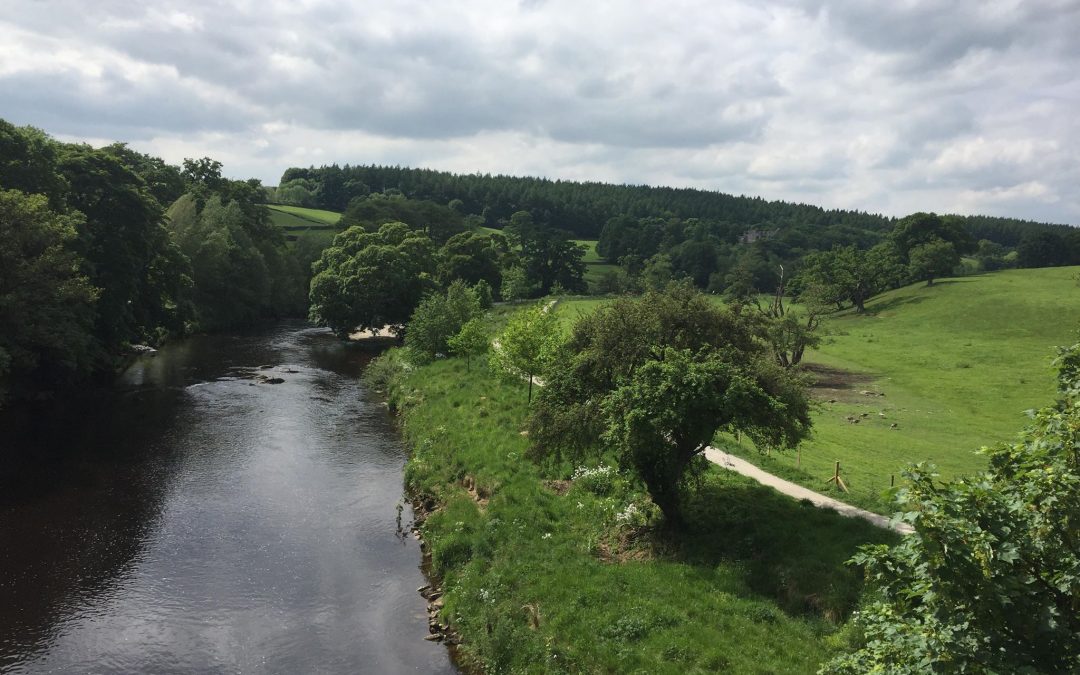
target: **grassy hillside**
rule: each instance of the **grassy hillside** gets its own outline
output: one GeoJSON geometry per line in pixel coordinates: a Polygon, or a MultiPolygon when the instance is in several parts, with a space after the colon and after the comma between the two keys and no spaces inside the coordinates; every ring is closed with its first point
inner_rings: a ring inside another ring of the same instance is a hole
{"type": "Polygon", "coordinates": [[[604,262],[596,251],[597,240],[574,240],[575,243],[585,248],[585,254],[582,261],[586,264],[586,269],[584,277],[586,282],[591,286],[597,283],[606,272],[619,270],[618,266],[604,262]]]}
{"type": "Polygon", "coordinates": [[[859,573],[843,564],[861,543],[891,541],[893,535],[863,522],[806,506],[735,474],[715,469],[688,496],[689,531],[677,542],[655,542],[637,522],[647,507],[642,494],[615,474],[598,474],[572,482],[556,480],[524,457],[529,440],[518,433],[527,412],[524,382],[497,380],[488,369],[453,357],[411,370],[391,385],[391,402],[402,411],[405,433],[413,450],[405,474],[411,492],[432,511],[422,528],[433,571],[444,580],[445,608],[442,614],[464,638],[461,653],[467,662],[481,664],[487,672],[810,673],[833,654],[845,635],[837,629],[859,599],[859,573]]]}
{"type": "Polygon", "coordinates": [[[285,205],[266,205],[272,211],[272,217],[276,217],[273,212],[292,216],[296,219],[326,225],[336,225],[341,218],[341,214],[336,212],[324,210],[285,205]]]}
{"type": "MultiPolygon", "coordinates": [[[[945,477],[983,469],[985,460],[975,452],[980,446],[1011,439],[1026,424],[1023,411],[1046,403],[1053,396],[1054,382],[1049,363],[1054,346],[1073,343],[1080,324],[1080,289],[1074,279],[1080,267],[1009,271],[941,281],[930,287],[920,284],[887,293],[867,304],[867,313],[861,316],[849,311],[829,318],[827,343],[806,356],[818,382],[814,392],[821,405],[815,415],[814,437],[802,445],[801,461],[796,453],[765,458],[744,443],[741,447],[732,439],[718,439],[731,449],[771,471],[819,491],[830,492],[825,482],[838,459],[850,493],[835,495],[847,502],[888,513],[890,476],[901,482],[900,472],[908,462],[933,461],[945,477]]],[[[559,309],[566,317],[596,302],[567,302],[559,309]]]]}
{"type": "MultiPolygon", "coordinates": [[[[802,483],[820,488],[836,460],[840,460],[854,501],[883,511],[888,504],[881,493],[908,462],[933,461],[945,477],[982,469],[986,462],[975,451],[981,446],[1012,439],[1026,423],[1025,410],[1042,405],[1053,398],[1054,380],[1049,364],[1055,346],[1073,343],[1080,324],[1080,290],[1074,280],[1078,267],[1011,271],[947,280],[930,287],[920,284],[883,295],[868,304],[865,317],[848,312],[829,321],[830,341],[808,355],[809,362],[829,367],[823,378],[844,387],[820,390],[823,406],[815,418],[815,436],[802,449],[802,483]],[[862,395],[862,391],[882,392],[884,397],[862,395]],[[856,425],[846,420],[849,416],[861,420],[856,425]]],[[[784,457],[775,463],[794,469],[794,457],[784,457]]]]}

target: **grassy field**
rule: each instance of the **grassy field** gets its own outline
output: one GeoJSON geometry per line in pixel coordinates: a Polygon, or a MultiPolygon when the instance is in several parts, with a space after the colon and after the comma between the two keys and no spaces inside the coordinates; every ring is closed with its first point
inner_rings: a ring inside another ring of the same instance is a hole
{"type": "Polygon", "coordinates": [[[586,264],[584,279],[591,287],[597,283],[605,273],[619,270],[618,266],[603,261],[596,251],[597,240],[574,240],[575,243],[585,248],[586,251],[582,261],[586,264]]]}
{"type": "MultiPolygon", "coordinates": [[[[986,462],[975,451],[981,446],[1012,439],[1026,422],[1022,411],[1048,403],[1053,398],[1054,380],[1049,364],[1054,346],[1074,343],[1080,323],[1080,292],[1074,279],[1080,267],[1008,271],[941,281],[930,287],[919,284],[885,294],[868,303],[865,316],[846,311],[829,319],[827,342],[806,357],[819,383],[814,392],[819,401],[812,438],[803,444],[801,457],[794,452],[765,458],[746,444],[740,446],[728,437],[717,441],[768,470],[822,492],[835,492],[825,483],[838,459],[850,493],[834,495],[853,504],[888,513],[890,477],[901,483],[901,471],[909,462],[933,461],[943,476],[954,476],[982,469],[986,462]]],[[[566,317],[597,304],[590,300],[564,302],[558,310],[566,317]]]]}
{"type": "Polygon", "coordinates": [[[442,578],[445,601],[443,615],[465,639],[460,651],[465,661],[481,665],[486,672],[811,673],[847,638],[841,627],[860,597],[860,575],[843,564],[860,543],[890,541],[891,534],[859,521],[803,505],[734,474],[716,469],[708,473],[688,498],[689,531],[677,541],[653,539],[632,513],[647,508],[640,494],[618,475],[566,482],[566,467],[546,473],[525,458],[528,442],[519,432],[527,409],[525,383],[500,381],[477,363],[468,371],[461,359],[445,359],[402,375],[391,385],[390,402],[401,411],[405,434],[413,451],[405,473],[412,494],[435,508],[422,527],[433,572],[442,578]]]}
{"type": "Polygon", "coordinates": [[[328,225],[336,225],[341,217],[340,213],[324,210],[285,205],[266,205],[271,211],[292,216],[299,220],[328,225]]]}

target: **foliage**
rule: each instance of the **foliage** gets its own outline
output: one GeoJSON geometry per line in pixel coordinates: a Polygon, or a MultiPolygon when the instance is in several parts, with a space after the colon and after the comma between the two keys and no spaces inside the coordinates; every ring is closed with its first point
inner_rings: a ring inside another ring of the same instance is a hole
{"type": "Polygon", "coordinates": [[[823,315],[828,311],[830,302],[835,300],[835,291],[815,285],[803,289],[800,295],[801,306],[796,310],[784,304],[786,289],[783,272],[772,301],[766,308],[759,307],[763,322],[762,331],[779,365],[785,368],[791,368],[800,364],[807,349],[816,347],[822,342],[819,330],[823,315]]]}
{"type": "Polygon", "coordinates": [[[474,317],[465,323],[458,332],[448,340],[448,345],[451,352],[456,355],[465,357],[467,370],[471,369],[471,360],[488,351],[490,344],[487,327],[481,317],[474,317]]]}
{"type": "Polygon", "coordinates": [[[358,225],[371,232],[375,232],[384,224],[394,222],[402,222],[414,229],[421,230],[437,244],[443,244],[456,235],[463,232],[465,228],[461,214],[447,207],[425,200],[408,199],[401,195],[388,192],[379,192],[352,199],[345,210],[339,223],[342,228],[358,225]]]}
{"type": "Polygon", "coordinates": [[[1017,246],[1017,261],[1020,267],[1048,267],[1069,264],[1076,264],[1080,261],[1080,257],[1070,261],[1071,256],[1064,237],[1055,232],[1049,231],[1033,231],[1025,234],[1017,246]]]}
{"type": "Polygon", "coordinates": [[[585,266],[583,261],[584,249],[573,241],[567,233],[536,224],[531,214],[525,210],[513,214],[504,232],[511,246],[519,249],[522,269],[537,294],[547,295],[556,284],[569,291],[578,292],[585,290],[584,276],[585,266]]]}
{"type": "Polygon", "coordinates": [[[902,277],[902,263],[899,255],[892,243],[882,243],[867,251],[860,250],[855,246],[836,246],[829,251],[810,253],[801,261],[801,269],[794,283],[797,289],[812,287],[819,298],[836,303],[838,307],[850,302],[859,313],[865,310],[865,302],[895,283],[902,277]]]}
{"type": "Polygon", "coordinates": [[[324,250],[319,260],[314,263],[310,294],[310,319],[319,325],[329,326],[340,337],[345,338],[355,329],[380,329],[386,326],[402,328],[426,292],[434,286],[434,247],[430,239],[422,233],[412,230],[405,223],[389,223],[381,226],[377,232],[368,232],[360,226],[353,226],[336,236],[333,245],[324,250]]]}
{"type": "Polygon", "coordinates": [[[890,672],[1072,672],[1080,669],[1080,394],[1080,347],[1078,343],[1060,354],[1059,402],[1034,413],[1034,421],[1017,443],[982,449],[989,459],[989,471],[940,485],[929,467],[919,464],[909,471],[910,486],[900,492],[899,503],[916,532],[894,547],[866,547],[852,561],[864,567],[879,596],[857,618],[865,640],[859,649],[832,662],[825,671],[841,673],[890,672]]]}
{"type": "Polygon", "coordinates": [[[751,367],[747,367],[720,351],[677,349],[667,348],[635,369],[627,380],[603,399],[601,405],[606,427],[602,437],[624,465],[642,480],[670,526],[682,525],[680,497],[686,475],[718,430],[745,432],[762,448],[795,446],[809,431],[806,399],[794,397],[782,400],[766,392],[764,379],[751,367]]]}
{"type": "Polygon", "coordinates": [[[561,340],[557,317],[542,303],[538,303],[513,314],[496,340],[490,366],[497,372],[511,378],[526,378],[528,382],[528,399],[531,404],[534,378],[545,373],[552,362],[561,340]]]}
{"type": "Polygon", "coordinates": [[[494,303],[492,287],[485,279],[480,279],[473,287],[481,309],[485,311],[491,309],[494,303]]]}
{"type": "Polygon", "coordinates": [[[7,381],[53,381],[72,377],[89,370],[93,343],[94,304],[99,292],[79,270],[78,258],[70,248],[81,222],[80,216],[58,214],[50,209],[45,195],[28,195],[16,190],[0,190],[0,327],[0,401],[4,398],[7,381]]]}
{"type": "Polygon", "coordinates": [[[450,284],[445,294],[437,292],[428,295],[420,303],[409,320],[405,337],[405,345],[411,358],[417,363],[428,363],[439,354],[446,354],[450,351],[449,340],[460,332],[464,325],[481,314],[482,310],[475,290],[470,288],[460,279],[450,284]]]}
{"type": "Polygon", "coordinates": [[[890,232],[889,237],[903,257],[910,262],[911,252],[918,247],[939,241],[951,244],[958,255],[975,252],[976,242],[963,226],[963,220],[955,216],[939,216],[933,213],[918,212],[910,215],[898,221],[894,229],[890,232]]]}
{"type": "MultiPolygon", "coordinates": [[[[8,197],[25,230],[6,251],[13,257],[6,262],[13,276],[40,265],[41,283],[20,282],[27,291],[36,294],[66,274],[71,278],[35,309],[23,308],[4,330],[6,336],[37,334],[42,330],[39,317],[48,314],[56,321],[50,335],[36,338],[40,345],[32,373],[24,368],[23,350],[0,358],[22,384],[66,382],[114,369],[131,343],[158,343],[195,326],[233,325],[264,316],[303,311],[305,300],[304,280],[278,229],[271,226],[261,202],[265,194],[258,181],[233,181],[221,177],[221,163],[209,158],[185,161],[183,170],[117,143],[100,148],[57,142],[35,128],[18,128],[0,119],[0,188],[28,195],[43,195],[48,201],[48,213],[39,205],[8,197]],[[180,218],[189,235],[181,246],[178,230],[162,209],[179,198],[171,214],[180,218]],[[85,289],[92,288],[97,301],[87,303],[85,289]],[[87,335],[82,327],[88,316],[93,324],[87,335]],[[67,298],[67,320],[58,302],[67,298]],[[34,251],[39,260],[23,259],[34,251]]],[[[13,306],[25,302],[12,296],[13,306]]]]}
{"type": "Polygon", "coordinates": [[[80,227],[76,250],[84,260],[84,269],[92,285],[102,290],[98,299],[95,332],[101,345],[99,368],[112,366],[111,357],[130,342],[156,341],[162,333],[183,331],[188,316],[183,296],[187,290],[188,263],[169,236],[161,207],[147,190],[144,181],[108,152],[83,145],[63,146],[56,169],[70,186],[65,203],[85,216],[84,224],[80,227]]]}
{"type": "Polygon", "coordinates": [[[437,275],[441,283],[447,284],[459,278],[472,285],[484,281],[491,288],[499,288],[501,283],[500,258],[506,249],[505,241],[501,235],[484,235],[474,232],[462,232],[451,237],[439,251],[437,275]]]}
{"type": "MultiPolygon", "coordinates": [[[[718,306],[686,282],[636,298],[618,298],[579,318],[555,360],[560,364],[549,373],[527,424],[534,457],[560,462],[565,459],[578,462],[595,457],[606,449],[601,440],[630,442],[631,436],[611,432],[615,411],[624,417],[630,415],[629,403],[614,404],[614,400],[634,401],[634,386],[642,397],[667,387],[673,392],[696,386],[694,381],[663,381],[675,373],[663,363],[670,357],[683,367],[690,358],[695,373],[708,372],[718,377],[716,388],[735,381],[741,389],[728,391],[732,403],[740,393],[760,392],[771,401],[781,402],[786,412],[754,429],[745,418],[724,417],[735,410],[702,412],[688,407],[656,418],[658,423],[676,425],[672,414],[701,414],[705,417],[682,419],[681,427],[698,439],[697,430],[735,425],[758,437],[766,448],[781,438],[764,433],[765,424],[781,430],[784,441],[795,442],[809,426],[809,409],[802,383],[776,364],[771,350],[760,337],[760,319],[751,313],[718,306]],[[649,380],[639,381],[639,372],[651,362],[649,380]]],[[[668,475],[681,477],[692,456],[701,451],[701,442],[691,447],[688,441],[666,455],[676,458],[668,475]]],[[[668,481],[654,496],[666,514],[677,519],[678,505],[668,481]]],[[[703,403],[717,400],[724,392],[699,391],[703,403]]],[[[652,437],[655,441],[673,429],[658,427],[652,437]]],[[[762,414],[777,409],[771,404],[761,409],[762,414]]],[[[621,449],[622,457],[631,457],[629,448],[621,449]]],[[[675,443],[681,432],[666,439],[675,443]]],[[[636,462],[626,462],[639,470],[636,462]]]]}
{"type": "Polygon", "coordinates": [[[937,238],[932,238],[925,243],[920,244],[909,250],[909,267],[911,278],[918,280],[925,280],[928,286],[932,285],[935,278],[948,275],[960,261],[960,256],[954,244],[937,238]]]}
{"type": "Polygon", "coordinates": [[[500,293],[503,300],[510,302],[522,300],[532,297],[537,292],[538,288],[529,278],[524,268],[520,266],[514,266],[504,270],[502,274],[502,281],[500,293]]]}
{"type": "Polygon", "coordinates": [[[278,315],[302,313],[304,306],[304,274],[297,259],[286,250],[283,238],[278,230],[245,214],[238,201],[225,201],[217,193],[208,198],[200,209],[195,193],[189,193],[175,202],[168,211],[169,228],[184,255],[191,261],[195,303],[200,327],[206,330],[218,330],[248,325],[261,318],[278,315]]]}

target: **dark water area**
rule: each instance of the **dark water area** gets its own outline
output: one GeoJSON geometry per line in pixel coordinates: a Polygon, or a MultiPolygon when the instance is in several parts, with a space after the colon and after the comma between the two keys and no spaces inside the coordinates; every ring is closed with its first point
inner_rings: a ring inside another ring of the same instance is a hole
{"type": "MultiPolygon", "coordinates": [[[[87,399],[33,412],[23,409],[0,412],[0,673],[410,673],[454,673],[446,648],[427,641],[426,603],[415,590],[424,583],[417,544],[397,528],[405,453],[386,411],[357,379],[371,353],[338,343],[328,331],[292,324],[245,335],[196,337],[168,345],[155,357],[142,357],[123,373],[115,387],[87,399]],[[279,384],[257,383],[258,374],[285,380],[279,384]]],[[[408,524],[412,511],[405,503],[401,524],[408,524]]]]}

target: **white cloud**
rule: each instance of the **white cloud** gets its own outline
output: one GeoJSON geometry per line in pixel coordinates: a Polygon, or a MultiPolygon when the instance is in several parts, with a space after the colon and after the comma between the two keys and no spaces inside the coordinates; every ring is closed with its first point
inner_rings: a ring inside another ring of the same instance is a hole
{"type": "Polygon", "coordinates": [[[176,162],[186,156],[212,155],[234,176],[255,175],[272,184],[289,165],[379,162],[457,170],[689,186],[899,215],[916,210],[960,210],[1080,223],[1080,167],[1080,74],[1080,4],[1069,0],[1002,2],[928,0],[872,6],[858,1],[778,0],[771,2],[586,3],[563,0],[517,4],[491,0],[466,4],[415,0],[391,3],[158,1],[133,11],[130,3],[16,0],[0,21],[0,117],[69,137],[124,140],[176,162]]]}

